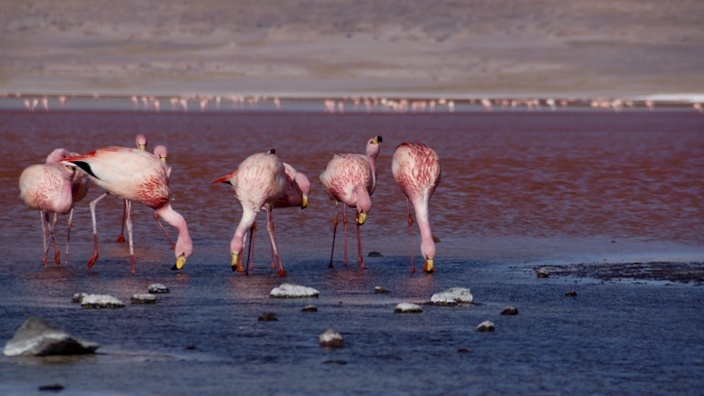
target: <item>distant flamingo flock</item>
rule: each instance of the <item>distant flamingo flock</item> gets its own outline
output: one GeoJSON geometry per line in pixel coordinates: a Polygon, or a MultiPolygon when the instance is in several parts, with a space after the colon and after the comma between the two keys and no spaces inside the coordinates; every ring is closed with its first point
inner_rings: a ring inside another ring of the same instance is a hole
{"type": "MultiPolygon", "coordinates": [[[[509,111],[513,110],[536,111],[546,110],[550,111],[579,108],[620,112],[629,109],[645,109],[651,112],[657,108],[679,108],[688,107],[703,115],[704,109],[700,99],[686,100],[669,100],[635,99],[619,97],[573,98],[503,98],[473,97],[449,99],[445,98],[396,98],[373,95],[348,95],[337,98],[325,98],[318,109],[327,113],[364,112],[425,113],[465,111],[509,111]]],[[[90,96],[68,95],[37,95],[0,93],[0,99],[4,98],[20,100],[21,105],[28,111],[56,109],[50,102],[58,102],[58,109],[69,108],[68,103],[75,99],[84,101],[88,100],[113,99],[113,104],[122,109],[159,112],[164,111],[178,112],[201,111],[237,111],[286,110],[285,101],[292,105],[305,100],[298,98],[282,99],[278,96],[253,94],[245,95],[236,94],[220,95],[188,94],[167,96],[149,95],[132,95],[128,97],[106,97],[96,94],[90,96]]]]}
{"type": "MultiPolygon", "coordinates": [[[[171,243],[175,258],[174,270],[181,270],[194,249],[186,221],[171,205],[172,193],[169,184],[171,169],[166,163],[166,147],[157,145],[153,153],[146,152],[147,136],[137,135],[135,148],[114,146],[103,148],[81,155],[62,149],[53,150],[44,164],[31,165],[22,172],[19,183],[21,199],[31,208],[40,211],[44,246],[42,262],[47,266],[47,255],[51,244],[55,245],[55,264],[60,266],[60,252],[53,236],[58,214],[69,214],[69,236],[74,205],[87,195],[89,179],[105,191],[90,203],[93,232],[93,252],[87,264],[90,269],[99,259],[99,243],[96,218],[97,203],[110,194],[124,201],[122,224],[127,227],[131,274],[136,273],[132,223],[132,203],[138,202],[153,209],[155,218],[168,238],[168,234],[159,221],[163,219],[179,231],[176,243],[171,243]]],[[[273,216],[273,208],[307,207],[311,184],[306,176],[278,157],[275,150],[251,154],[234,170],[212,182],[231,185],[235,199],[242,207],[242,216],[230,244],[231,270],[249,273],[253,268],[252,260],[257,213],[265,210],[272,255],[272,267],[277,268],[280,276],[286,275],[276,240],[273,216]],[[245,245],[248,260],[244,263],[245,245]]],[[[347,264],[347,206],[354,208],[357,240],[357,262],[361,268],[365,268],[360,230],[372,208],[371,197],[377,185],[377,159],[383,139],[380,135],[367,140],[365,154],[349,153],[335,154],[319,177],[325,191],[335,203],[331,252],[329,267],[333,267],[335,241],[340,202],[342,206],[344,250],[342,263],[347,264]]],[[[415,273],[413,262],[411,203],[414,209],[421,236],[420,250],[425,263],[423,270],[429,273],[434,271],[435,247],[429,221],[429,201],[440,181],[440,163],[437,153],[424,144],[405,142],[397,147],[393,155],[392,170],[395,179],[407,199],[409,235],[411,239],[410,268],[415,273]]],[[[67,235],[66,264],[68,260],[69,243],[67,235]]],[[[118,240],[124,242],[123,229],[118,240]]]]}

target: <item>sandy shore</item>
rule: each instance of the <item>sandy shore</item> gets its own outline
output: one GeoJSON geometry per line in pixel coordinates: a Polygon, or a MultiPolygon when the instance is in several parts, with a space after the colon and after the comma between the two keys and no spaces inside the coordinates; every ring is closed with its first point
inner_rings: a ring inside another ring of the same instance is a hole
{"type": "Polygon", "coordinates": [[[337,95],[365,93],[415,95],[450,95],[625,96],[704,92],[700,77],[704,36],[699,16],[704,12],[704,4],[698,1],[661,2],[636,0],[573,2],[546,0],[504,3],[486,0],[430,3],[419,1],[352,2],[302,1],[241,3],[215,0],[128,5],[118,2],[91,2],[80,0],[57,2],[42,0],[25,3],[10,2],[0,5],[0,28],[5,55],[0,63],[0,92],[89,93],[263,93],[285,95],[337,95]]]}

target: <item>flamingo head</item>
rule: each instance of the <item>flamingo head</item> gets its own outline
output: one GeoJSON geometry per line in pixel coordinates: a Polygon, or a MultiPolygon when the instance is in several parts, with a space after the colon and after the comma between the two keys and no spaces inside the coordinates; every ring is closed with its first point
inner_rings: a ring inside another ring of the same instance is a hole
{"type": "Polygon", "coordinates": [[[139,134],[138,136],[137,134],[135,141],[137,148],[138,148],[143,151],[146,151],[147,141],[147,137],[143,134],[139,134]]]}
{"type": "Polygon", "coordinates": [[[357,196],[356,202],[357,220],[358,225],[362,225],[365,223],[367,215],[371,209],[372,205],[371,200],[367,191],[364,187],[360,185],[356,185],[354,189],[357,196]]]}
{"type": "Polygon", "coordinates": [[[164,163],[166,163],[167,154],[167,150],[165,146],[161,145],[157,145],[154,149],[154,155],[164,163]]]}
{"type": "Polygon", "coordinates": [[[242,236],[235,235],[231,242],[230,249],[231,247],[231,265],[232,271],[243,271],[241,260],[242,256],[241,255],[243,248],[243,240],[242,236]]]}
{"type": "Polygon", "coordinates": [[[65,149],[61,148],[56,148],[58,149],[53,150],[47,157],[45,162],[48,164],[53,164],[58,163],[65,158],[71,157],[71,156],[76,153],[71,153],[65,149]]]}
{"type": "Polygon", "coordinates": [[[309,179],[302,173],[298,172],[294,179],[296,183],[301,191],[301,208],[303,209],[307,207],[308,203],[308,196],[311,187],[309,179]]]}
{"type": "Polygon", "coordinates": [[[425,259],[425,263],[423,271],[429,273],[434,272],[434,259],[436,251],[434,242],[430,239],[431,240],[423,240],[421,243],[421,251],[422,255],[425,259]]]}
{"type": "Polygon", "coordinates": [[[366,149],[366,153],[367,157],[374,158],[378,156],[380,149],[380,144],[383,141],[381,136],[375,136],[374,138],[370,139],[367,143],[366,149]]]}

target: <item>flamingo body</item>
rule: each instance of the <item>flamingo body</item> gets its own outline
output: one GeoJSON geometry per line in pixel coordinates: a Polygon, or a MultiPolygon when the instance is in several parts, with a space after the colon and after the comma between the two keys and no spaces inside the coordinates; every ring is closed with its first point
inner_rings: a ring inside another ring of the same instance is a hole
{"type": "MultiPolygon", "coordinates": [[[[254,154],[245,159],[239,166],[237,170],[217,179],[213,183],[222,182],[230,184],[235,191],[235,196],[242,206],[243,212],[241,220],[237,227],[230,244],[232,259],[231,263],[233,270],[242,270],[240,259],[244,247],[245,235],[253,227],[257,214],[263,209],[268,211],[268,222],[273,223],[271,216],[272,206],[282,195],[286,186],[286,177],[283,163],[273,151],[254,154]]],[[[272,238],[272,247],[279,265],[279,275],[284,276],[285,272],[279,257],[272,226],[270,234],[272,238]]],[[[251,260],[251,250],[248,259],[251,260]]]]}
{"type": "Polygon", "coordinates": [[[66,158],[62,163],[76,166],[91,177],[96,184],[107,191],[91,203],[94,232],[94,254],[87,266],[91,267],[98,258],[97,243],[97,228],[95,222],[95,205],[108,193],[127,201],[127,215],[126,222],[130,239],[130,252],[133,274],[135,271],[131,232],[131,201],[139,202],[153,209],[156,215],[161,217],[178,230],[178,237],[175,247],[176,264],[173,269],[181,269],[193,250],[192,241],[189,235],[186,220],[170,206],[171,192],[169,185],[167,165],[158,159],[152,154],[142,150],[122,147],[106,147],[81,156],[66,158]]]}
{"type": "MultiPolygon", "coordinates": [[[[423,144],[406,142],[399,145],[394,152],[392,162],[392,173],[399,186],[407,198],[409,203],[413,204],[421,235],[421,253],[425,261],[424,272],[433,272],[435,248],[429,221],[428,210],[429,201],[441,180],[441,170],[438,155],[433,149],[423,144]]],[[[412,221],[409,204],[408,209],[409,235],[410,234],[412,221]]],[[[411,252],[411,272],[415,271],[413,264],[411,252]]]]}
{"type": "MultiPolygon", "coordinates": [[[[332,267],[337,219],[337,207],[340,202],[356,210],[357,235],[358,239],[358,261],[362,268],[366,268],[363,261],[359,226],[365,223],[367,215],[371,209],[372,205],[370,197],[376,186],[376,161],[382,140],[379,135],[367,141],[366,155],[350,153],[336,154],[328,163],[325,171],[321,174],[320,179],[329,197],[336,202],[335,216],[333,222],[333,240],[331,256],[329,267],[332,267]]],[[[346,238],[345,236],[344,261],[345,265],[347,261],[346,250],[346,238]]],[[[347,224],[343,206],[343,227],[347,224]]]]}

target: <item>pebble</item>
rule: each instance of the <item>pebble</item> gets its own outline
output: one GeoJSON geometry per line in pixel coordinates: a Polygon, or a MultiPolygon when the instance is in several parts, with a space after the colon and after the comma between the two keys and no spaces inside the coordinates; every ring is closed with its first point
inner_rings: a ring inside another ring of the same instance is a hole
{"type": "Polygon", "coordinates": [[[278,321],[278,319],[274,313],[268,312],[270,313],[265,313],[262,315],[258,317],[258,321],[278,321]]]}
{"type": "Polygon", "coordinates": [[[56,392],[60,392],[64,390],[65,388],[63,385],[56,383],[57,384],[43,385],[38,388],[39,391],[56,392]]]}
{"type": "Polygon", "coordinates": [[[377,294],[387,294],[391,292],[389,290],[384,288],[380,286],[375,286],[374,291],[377,294]]]}
{"type": "Polygon", "coordinates": [[[317,312],[318,310],[318,308],[314,305],[309,305],[302,308],[301,312],[317,312]]]}
{"type": "Polygon", "coordinates": [[[82,303],[83,299],[87,294],[85,293],[75,293],[72,298],[72,302],[75,303],[82,303]]]}
{"type": "Polygon", "coordinates": [[[341,334],[333,329],[329,329],[319,335],[319,342],[321,347],[334,348],[340,348],[344,346],[343,338],[342,338],[341,334]]]}
{"type": "Polygon", "coordinates": [[[312,288],[299,285],[285,283],[271,290],[270,296],[276,298],[300,298],[319,297],[319,291],[312,288]]]}
{"type": "Polygon", "coordinates": [[[419,313],[423,312],[423,310],[421,306],[416,304],[410,303],[399,303],[396,307],[394,311],[396,313],[419,313]]]}
{"type": "Polygon", "coordinates": [[[449,306],[461,304],[469,304],[473,302],[473,297],[469,289],[465,288],[458,287],[454,287],[446,290],[442,292],[434,294],[431,298],[431,302],[436,305],[442,305],[449,306]]]}
{"type": "Polygon", "coordinates": [[[383,256],[380,252],[374,251],[370,251],[368,255],[368,257],[383,257],[383,256]]]}
{"type": "Polygon", "coordinates": [[[170,289],[166,286],[162,284],[158,283],[154,283],[149,286],[148,291],[151,294],[161,294],[170,293],[170,289]]]}
{"type": "Polygon", "coordinates": [[[549,270],[548,269],[543,267],[536,270],[536,274],[538,278],[548,278],[550,274],[549,270]]]}
{"type": "Polygon", "coordinates": [[[483,332],[493,332],[495,329],[494,323],[490,321],[485,321],[481,323],[476,327],[476,331],[483,332]]]}
{"type": "Polygon", "coordinates": [[[569,291],[565,293],[565,296],[572,297],[576,297],[577,295],[576,291],[572,290],[573,291],[569,291]]]}
{"type": "Polygon", "coordinates": [[[501,313],[501,315],[516,315],[518,314],[518,310],[516,307],[512,306],[508,306],[504,308],[504,309],[501,313]]]}
{"type": "Polygon", "coordinates": [[[152,294],[133,294],[131,297],[131,303],[134,304],[155,304],[157,301],[157,297],[152,294]]]}
{"type": "Polygon", "coordinates": [[[107,295],[87,294],[83,298],[81,302],[81,307],[88,309],[101,309],[105,308],[108,309],[121,308],[125,307],[125,303],[115,297],[107,295]]]}

